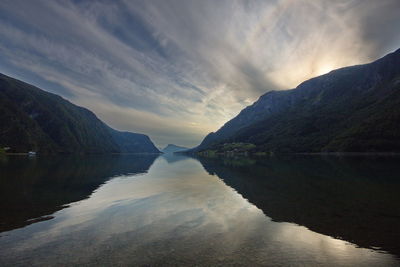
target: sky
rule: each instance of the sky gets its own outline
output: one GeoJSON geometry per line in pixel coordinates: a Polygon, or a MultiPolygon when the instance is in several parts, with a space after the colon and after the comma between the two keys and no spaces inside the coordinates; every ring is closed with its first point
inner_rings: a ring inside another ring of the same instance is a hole
{"type": "Polygon", "coordinates": [[[370,62],[400,47],[400,0],[200,0],[108,0],[24,0],[1,0],[0,5],[0,72],[60,95],[73,103],[90,109],[102,120],[116,129],[148,134],[157,146],[162,147],[170,143],[191,147],[199,144],[206,134],[216,130],[263,94],[272,90],[282,90],[294,88],[302,81],[340,67],[370,62]]]}

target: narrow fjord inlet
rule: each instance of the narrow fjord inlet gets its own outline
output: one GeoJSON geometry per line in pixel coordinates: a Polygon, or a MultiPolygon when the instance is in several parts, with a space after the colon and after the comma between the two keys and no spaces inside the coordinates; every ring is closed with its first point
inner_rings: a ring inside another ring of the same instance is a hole
{"type": "Polygon", "coordinates": [[[235,266],[300,267],[400,267],[400,0],[50,0],[0,0],[0,267],[81,267],[235,266]]]}

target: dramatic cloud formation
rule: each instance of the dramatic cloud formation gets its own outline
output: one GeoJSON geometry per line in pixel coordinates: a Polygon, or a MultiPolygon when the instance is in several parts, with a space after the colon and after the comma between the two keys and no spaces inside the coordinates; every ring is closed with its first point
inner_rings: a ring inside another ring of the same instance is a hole
{"type": "Polygon", "coordinates": [[[342,66],[366,63],[400,47],[400,2],[396,0],[285,0],[199,1],[195,0],[103,1],[66,1],[36,1],[2,0],[0,4],[0,71],[61,95],[73,102],[93,110],[100,118],[117,129],[146,133],[160,146],[170,143],[194,147],[209,131],[214,131],[265,92],[272,90],[292,88],[304,80],[342,66]]]}

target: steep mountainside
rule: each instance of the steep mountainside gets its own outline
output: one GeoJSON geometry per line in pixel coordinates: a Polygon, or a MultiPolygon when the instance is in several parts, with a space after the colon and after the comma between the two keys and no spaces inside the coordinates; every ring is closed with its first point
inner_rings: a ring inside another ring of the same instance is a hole
{"type": "Polygon", "coordinates": [[[38,88],[7,76],[0,74],[0,147],[10,147],[13,152],[24,152],[32,150],[44,153],[110,153],[114,152],[149,153],[160,153],[147,135],[116,131],[97,118],[95,114],[84,108],[75,105],[57,95],[46,92],[38,88]]]}
{"type": "Polygon", "coordinates": [[[175,145],[173,144],[168,144],[165,148],[161,150],[164,153],[171,153],[183,151],[190,149],[185,147],[175,145]]]}
{"type": "Polygon", "coordinates": [[[200,151],[208,149],[217,149],[222,143],[239,142],[256,144],[258,151],[289,152],[400,152],[400,76],[400,49],[370,64],[342,68],[304,82],[294,89],[283,91],[271,91],[260,97],[258,101],[241,111],[239,115],[228,122],[215,133],[210,133],[194,151],[200,151]]]}

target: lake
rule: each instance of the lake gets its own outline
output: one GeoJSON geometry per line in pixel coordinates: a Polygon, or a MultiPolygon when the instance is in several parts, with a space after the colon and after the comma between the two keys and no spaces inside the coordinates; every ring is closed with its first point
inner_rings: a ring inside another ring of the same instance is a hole
{"type": "Polygon", "coordinates": [[[374,156],[298,156],[251,158],[194,158],[181,155],[120,155],[94,156],[71,156],[35,157],[13,156],[0,158],[0,266],[232,266],[400,266],[400,158],[393,156],[378,157],[374,156]]]}

